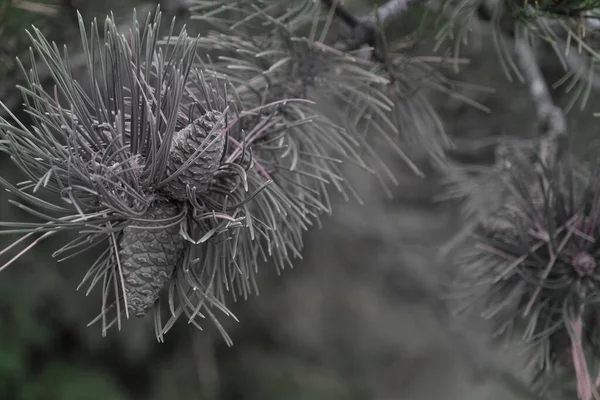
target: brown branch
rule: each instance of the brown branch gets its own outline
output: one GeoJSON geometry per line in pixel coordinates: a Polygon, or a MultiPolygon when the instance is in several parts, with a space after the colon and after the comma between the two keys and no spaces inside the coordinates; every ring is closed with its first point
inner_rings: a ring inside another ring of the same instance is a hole
{"type": "Polygon", "coordinates": [[[423,0],[388,0],[385,4],[380,7],[361,19],[362,23],[369,25],[376,26],[378,18],[381,22],[382,26],[385,27],[390,23],[406,12],[413,3],[417,3],[423,0]]]}
{"type": "Polygon", "coordinates": [[[552,166],[564,155],[562,150],[566,147],[567,135],[567,124],[565,115],[561,108],[555,105],[546,81],[542,73],[535,55],[534,49],[527,39],[527,31],[520,31],[520,26],[504,9],[501,2],[491,0],[478,9],[478,13],[481,20],[491,21],[496,13],[502,13],[500,17],[503,33],[513,41],[516,58],[516,63],[528,87],[535,109],[541,138],[539,152],[539,159],[545,166],[552,166]]]}
{"type": "Polygon", "coordinates": [[[334,8],[335,15],[351,28],[357,27],[360,23],[359,19],[355,16],[343,6],[340,4],[340,0],[321,0],[329,9],[334,8]]]}
{"type": "Polygon", "coordinates": [[[377,41],[380,31],[405,13],[412,4],[424,1],[425,0],[388,0],[386,3],[367,15],[359,18],[355,16],[340,4],[340,0],[321,0],[329,9],[334,8],[335,15],[347,25],[351,30],[350,34],[335,45],[333,46],[344,51],[351,51],[356,50],[365,45],[374,48],[372,56],[375,61],[383,61],[383,58],[377,50],[377,41]]]}
{"type": "Polygon", "coordinates": [[[160,0],[160,7],[161,11],[172,14],[178,15],[182,15],[188,13],[190,8],[193,4],[193,0],[160,0]]]}
{"type": "Polygon", "coordinates": [[[528,86],[535,107],[541,135],[541,140],[539,152],[540,160],[547,166],[551,166],[560,158],[562,149],[566,143],[567,135],[567,124],[565,116],[561,108],[554,104],[552,97],[534,54],[534,50],[527,40],[518,35],[515,38],[515,50],[517,62],[528,86]]]}

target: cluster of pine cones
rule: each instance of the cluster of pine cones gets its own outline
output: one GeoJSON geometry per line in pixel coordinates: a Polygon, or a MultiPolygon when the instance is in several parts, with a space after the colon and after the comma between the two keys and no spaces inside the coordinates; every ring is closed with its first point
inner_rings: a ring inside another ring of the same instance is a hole
{"type": "Polygon", "coordinates": [[[182,173],[162,187],[158,196],[160,200],[154,201],[143,217],[148,222],[136,223],[135,227],[128,226],[123,230],[119,243],[119,256],[123,271],[124,289],[129,312],[135,316],[142,317],[153,307],[163,287],[169,282],[178,263],[182,260],[186,240],[179,234],[179,225],[162,226],[159,221],[175,217],[180,211],[188,197],[188,190],[198,194],[206,191],[220,165],[224,152],[225,139],[223,117],[219,111],[209,111],[174,134],[167,162],[166,174],[170,176],[182,168],[182,173]]]}

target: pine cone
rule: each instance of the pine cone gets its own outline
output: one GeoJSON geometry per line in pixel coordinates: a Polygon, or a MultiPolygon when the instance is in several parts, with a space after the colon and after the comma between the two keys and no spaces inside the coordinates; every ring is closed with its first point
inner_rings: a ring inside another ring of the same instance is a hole
{"type": "MultiPolygon", "coordinates": [[[[124,283],[128,309],[130,313],[138,317],[143,317],[154,305],[162,288],[169,282],[176,266],[182,255],[184,247],[184,239],[179,233],[179,226],[170,226],[163,229],[143,229],[135,227],[125,227],[120,240],[120,249],[119,254],[123,272],[124,283]]],[[[178,212],[177,207],[173,204],[165,202],[160,202],[154,204],[144,216],[144,219],[155,220],[164,219],[175,216],[178,212]]],[[[156,228],[161,226],[156,222],[140,222],[134,222],[134,225],[156,228]]]]}
{"type": "Polygon", "coordinates": [[[183,164],[191,158],[198,149],[205,148],[203,152],[196,158],[194,162],[173,180],[166,184],[163,189],[171,199],[182,200],[187,199],[186,186],[195,187],[197,194],[206,191],[216,171],[219,167],[221,158],[224,150],[225,138],[220,130],[213,131],[221,116],[221,112],[209,111],[204,115],[174,134],[169,158],[167,162],[166,174],[170,175],[175,173],[183,164]]]}

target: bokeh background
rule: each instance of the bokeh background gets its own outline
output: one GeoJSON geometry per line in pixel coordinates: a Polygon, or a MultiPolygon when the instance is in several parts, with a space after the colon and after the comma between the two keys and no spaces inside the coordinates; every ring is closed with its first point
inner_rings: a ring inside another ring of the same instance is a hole
{"type": "MultiPolygon", "coordinates": [[[[489,346],[486,324],[478,320],[458,321],[448,317],[439,288],[455,271],[450,254],[440,258],[438,250],[453,237],[462,224],[456,203],[440,202],[444,172],[421,164],[428,176],[419,179],[382,147],[381,156],[389,158],[400,182],[390,199],[373,179],[362,172],[347,169],[365,204],[335,198],[334,215],[323,220],[323,227],[307,232],[304,258],[279,276],[268,264],[259,272],[261,295],[231,306],[241,322],[226,321],[235,346],[229,348],[208,323],[202,333],[182,321],[167,335],[165,344],[156,342],[151,318],[127,321],[121,332],[113,329],[103,338],[99,326],[85,326],[99,313],[100,302],[95,292],[86,298],[84,290],[75,291],[89,261],[82,258],[59,264],[50,257],[57,244],[49,239],[0,274],[0,400],[288,400],[387,399],[420,400],[521,399],[520,394],[497,375],[477,366],[489,359],[519,376],[518,352],[489,346]]],[[[491,110],[487,113],[439,92],[429,96],[457,145],[455,159],[475,165],[493,163],[492,147],[473,150],[480,141],[500,135],[528,137],[536,134],[535,120],[527,89],[519,81],[508,82],[497,60],[491,38],[484,29],[465,46],[462,56],[469,60],[458,73],[449,68],[443,72],[450,78],[494,89],[494,93],[465,85],[459,90],[491,110]]],[[[0,0],[0,98],[18,114],[20,98],[15,95],[20,76],[13,56],[24,54],[28,41],[23,31],[33,23],[59,44],[66,43],[76,58],[78,31],[74,7],[79,9],[85,21],[103,17],[111,10],[126,30],[135,6],[143,16],[157,4],[128,0],[60,2],[57,14],[45,9],[26,11],[12,7],[9,0],[0,0]]],[[[592,95],[586,111],[575,108],[568,114],[572,134],[588,145],[599,121],[591,116],[598,102],[592,95]]],[[[0,221],[24,218],[2,193],[0,197],[0,221]]],[[[562,72],[554,57],[549,56],[541,63],[550,83],[561,77],[562,72]]],[[[415,56],[432,56],[433,42],[426,40],[406,50],[415,56]]],[[[11,181],[19,177],[5,155],[0,160],[0,174],[11,181]]],[[[359,15],[370,11],[372,1],[348,0],[344,3],[359,15]]],[[[178,14],[179,24],[186,22],[193,33],[201,33],[208,28],[178,14]]],[[[558,104],[566,104],[568,98],[561,89],[555,93],[558,104]]],[[[15,238],[0,235],[0,249],[15,238]]],[[[415,21],[399,21],[399,31],[415,21]]],[[[165,19],[174,17],[170,10],[165,19]]]]}

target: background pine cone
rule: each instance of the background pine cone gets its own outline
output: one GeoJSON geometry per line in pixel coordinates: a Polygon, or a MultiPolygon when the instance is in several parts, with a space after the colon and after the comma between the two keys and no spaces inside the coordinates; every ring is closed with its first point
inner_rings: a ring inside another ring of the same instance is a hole
{"type": "Polygon", "coordinates": [[[137,221],[132,223],[137,227],[126,227],[121,237],[119,254],[123,272],[124,283],[128,309],[130,313],[138,317],[144,316],[154,305],[159,296],[160,290],[168,283],[181,256],[184,248],[184,239],[179,233],[179,225],[155,229],[161,224],[154,221],[174,217],[178,212],[177,207],[173,204],[165,202],[158,202],[153,205],[143,217],[153,222],[137,221]],[[142,229],[138,226],[146,226],[153,229],[142,229]]]}
{"type": "Polygon", "coordinates": [[[216,171],[220,165],[225,143],[225,137],[222,133],[222,129],[215,129],[218,123],[224,129],[224,121],[219,122],[222,114],[216,111],[209,111],[201,117],[195,120],[190,124],[174,134],[169,158],[167,164],[166,172],[169,176],[173,174],[198,151],[202,152],[189,167],[185,168],[177,177],[165,185],[164,190],[171,199],[183,200],[187,198],[186,186],[189,184],[191,188],[196,188],[197,194],[206,191],[216,171]]]}

